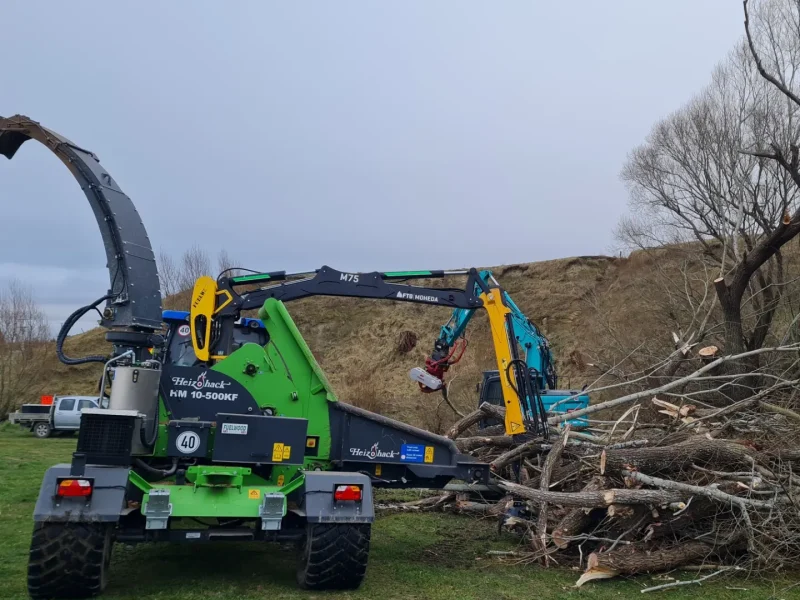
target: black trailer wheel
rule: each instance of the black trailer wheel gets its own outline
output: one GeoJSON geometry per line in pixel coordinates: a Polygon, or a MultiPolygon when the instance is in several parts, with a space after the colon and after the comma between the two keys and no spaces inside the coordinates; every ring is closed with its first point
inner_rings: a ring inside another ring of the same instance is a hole
{"type": "Polygon", "coordinates": [[[49,424],[50,423],[42,422],[34,425],[33,430],[35,437],[42,439],[48,438],[51,434],[52,430],[49,424]]]}
{"type": "Polygon", "coordinates": [[[302,588],[312,590],[336,590],[355,589],[359,587],[365,576],[368,560],[371,528],[370,524],[309,524],[307,528],[307,534],[301,549],[297,578],[299,584],[302,588]]]}
{"type": "Polygon", "coordinates": [[[113,542],[111,525],[105,524],[82,523],[36,523],[33,533],[28,568],[28,592],[34,600],[69,598],[85,598],[99,595],[106,586],[113,542]]]}

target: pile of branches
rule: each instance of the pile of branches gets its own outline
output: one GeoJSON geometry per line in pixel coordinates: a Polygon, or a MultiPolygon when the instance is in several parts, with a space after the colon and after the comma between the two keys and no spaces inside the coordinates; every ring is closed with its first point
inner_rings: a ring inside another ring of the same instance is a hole
{"type": "Polygon", "coordinates": [[[602,420],[593,418],[597,412],[620,404],[614,400],[565,415],[550,415],[551,437],[514,438],[504,435],[504,408],[487,404],[458,421],[448,433],[461,451],[490,464],[494,481],[489,487],[453,483],[441,494],[390,507],[395,510],[440,510],[498,520],[499,527],[520,537],[520,550],[510,553],[517,560],[579,567],[585,571],[576,585],[595,579],[672,569],[686,565],[718,565],[718,571],[743,568],[776,571],[798,565],[800,545],[800,413],[765,400],[787,388],[781,384],[720,408],[683,400],[669,402],[643,392],[630,395],[640,400],[616,419],[602,420]],[[477,430],[479,422],[497,423],[477,430]]]}

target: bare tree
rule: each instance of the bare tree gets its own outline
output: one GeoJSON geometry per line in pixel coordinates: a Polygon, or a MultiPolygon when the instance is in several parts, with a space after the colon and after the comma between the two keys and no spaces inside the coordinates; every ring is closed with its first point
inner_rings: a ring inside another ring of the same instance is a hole
{"type": "Polygon", "coordinates": [[[173,257],[162,248],[159,251],[157,258],[157,264],[162,294],[164,298],[171,296],[181,291],[180,286],[180,270],[173,257]]]}
{"type": "Polygon", "coordinates": [[[633,217],[623,220],[618,231],[619,237],[633,247],[651,247],[667,244],[693,254],[697,269],[712,267],[715,274],[714,287],[722,314],[726,352],[740,353],[764,346],[787,282],[781,247],[800,232],[800,205],[797,187],[785,170],[761,156],[743,153],[742,149],[759,147],[765,139],[796,139],[794,123],[797,107],[791,107],[760,77],[745,45],[739,45],[715,71],[710,86],[685,107],[655,126],[645,144],[632,152],[622,174],[630,189],[633,217]]]}
{"type": "Polygon", "coordinates": [[[31,400],[41,392],[42,370],[46,361],[50,336],[49,326],[46,316],[33,299],[31,290],[23,286],[16,280],[12,280],[5,290],[0,290],[0,418],[4,418],[11,409],[21,404],[26,400],[31,400]]]}
{"type": "Polygon", "coordinates": [[[236,259],[230,256],[226,249],[222,249],[218,254],[217,261],[217,267],[218,273],[226,272],[226,276],[232,277],[240,274],[239,270],[235,267],[241,266],[236,259]]]}
{"type": "Polygon", "coordinates": [[[198,278],[205,275],[211,275],[212,268],[208,253],[199,246],[195,245],[184,252],[181,261],[179,276],[179,284],[180,290],[191,289],[198,278]]]}

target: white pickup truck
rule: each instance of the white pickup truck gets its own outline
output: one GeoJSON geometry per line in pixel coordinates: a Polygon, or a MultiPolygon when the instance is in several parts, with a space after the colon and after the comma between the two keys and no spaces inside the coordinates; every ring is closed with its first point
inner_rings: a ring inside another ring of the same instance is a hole
{"type": "Polygon", "coordinates": [[[54,432],[63,432],[76,431],[80,428],[81,412],[87,408],[99,408],[98,397],[80,396],[56,396],[48,410],[47,405],[35,404],[23,405],[19,411],[10,414],[8,418],[11,423],[19,424],[23,428],[30,429],[37,438],[43,439],[48,437],[54,432]]]}

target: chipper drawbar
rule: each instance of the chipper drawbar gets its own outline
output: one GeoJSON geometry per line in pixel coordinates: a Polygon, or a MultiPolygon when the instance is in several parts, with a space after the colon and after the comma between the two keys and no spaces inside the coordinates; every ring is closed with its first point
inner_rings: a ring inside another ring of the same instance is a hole
{"type": "Polygon", "coordinates": [[[103,408],[84,411],[73,461],[47,470],[36,503],[27,585],[32,598],[88,597],[100,593],[106,585],[113,543],[245,541],[297,541],[299,548],[297,580],[309,590],[356,588],[365,577],[373,512],[372,487],[442,487],[453,479],[486,483],[489,467],[459,453],[451,440],[339,402],[281,300],[269,297],[259,311],[265,332],[261,344],[228,338],[224,355],[188,360],[173,349],[218,342],[229,326],[212,318],[226,304],[225,290],[193,295],[193,319],[188,324],[172,324],[164,337],[158,276],[149,238],[134,206],[93,154],[26,117],[0,118],[0,153],[11,159],[23,143],[32,138],[48,146],[75,176],[92,206],[105,244],[110,285],[106,295],[69,316],[57,338],[58,358],[68,364],[103,362],[103,408]],[[101,324],[109,330],[105,337],[113,346],[113,357],[67,358],[62,348],[69,330],[80,317],[104,303],[101,324]],[[204,323],[201,305],[210,300],[212,319],[204,323]]]}

